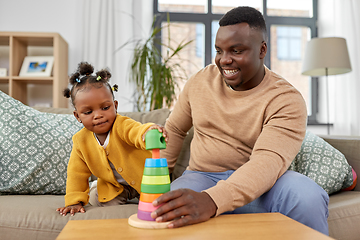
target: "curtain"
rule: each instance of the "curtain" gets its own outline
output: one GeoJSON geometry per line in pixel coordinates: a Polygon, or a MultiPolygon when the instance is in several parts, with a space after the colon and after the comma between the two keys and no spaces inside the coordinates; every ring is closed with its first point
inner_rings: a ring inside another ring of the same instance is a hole
{"type": "Polygon", "coordinates": [[[136,39],[144,38],[149,34],[153,17],[153,1],[149,0],[87,0],[83,2],[82,54],[82,61],[86,61],[92,64],[96,71],[106,67],[109,68],[112,75],[110,82],[111,85],[116,84],[119,86],[118,92],[115,92],[115,96],[119,103],[118,111],[135,111],[133,99],[134,90],[135,88],[133,84],[129,82],[129,72],[132,55],[133,44],[127,45],[119,50],[119,48],[127,42],[136,39]]]}
{"type": "MultiPolygon", "coordinates": [[[[330,104],[330,122],[334,124],[331,130],[331,135],[360,135],[360,83],[359,79],[360,73],[359,67],[360,65],[360,47],[358,41],[360,38],[360,1],[356,0],[319,0],[319,37],[342,37],[346,39],[352,68],[350,73],[328,77],[330,104]]],[[[322,77],[320,84],[320,88],[326,87],[324,83],[326,77],[322,77]]],[[[325,101],[320,101],[320,108],[325,108],[325,101]]]]}

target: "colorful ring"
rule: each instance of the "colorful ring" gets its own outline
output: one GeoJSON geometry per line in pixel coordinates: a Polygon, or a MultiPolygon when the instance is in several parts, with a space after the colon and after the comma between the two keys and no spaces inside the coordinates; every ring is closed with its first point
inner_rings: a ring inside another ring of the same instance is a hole
{"type": "Polygon", "coordinates": [[[156,220],[151,217],[151,212],[147,212],[139,210],[138,209],[137,215],[138,219],[144,220],[147,221],[154,221],[156,220]]]}
{"type": "Polygon", "coordinates": [[[162,176],[169,175],[169,172],[168,167],[145,167],[144,170],[143,175],[150,176],[162,176]]]}
{"type": "Polygon", "coordinates": [[[143,202],[146,202],[151,203],[156,199],[162,195],[163,194],[154,194],[141,192],[140,194],[140,198],[139,200],[143,202]]]}
{"type": "Polygon", "coordinates": [[[152,203],[145,202],[139,201],[138,210],[149,212],[153,212],[155,210],[160,207],[160,205],[156,207],[153,206],[152,203]]]}
{"type": "Polygon", "coordinates": [[[148,193],[156,194],[161,193],[165,193],[170,191],[170,184],[159,185],[155,185],[141,184],[141,192],[148,193]]]}
{"type": "Polygon", "coordinates": [[[145,162],[145,167],[168,167],[166,158],[152,159],[154,158],[147,158],[145,162]]]}
{"type": "Polygon", "coordinates": [[[161,176],[149,176],[143,175],[142,180],[142,182],[143,184],[156,185],[170,184],[170,180],[169,175],[161,176]]]}

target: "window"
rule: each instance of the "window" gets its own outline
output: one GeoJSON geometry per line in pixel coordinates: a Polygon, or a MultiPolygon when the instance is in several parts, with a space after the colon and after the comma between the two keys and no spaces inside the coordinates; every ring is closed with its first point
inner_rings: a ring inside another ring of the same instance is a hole
{"type": "MultiPolygon", "coordinates": [[[[268,51],[265,61],[265,65],[284,77],[298,89],[302,94],[307,104],[309,123],[316,122],[317,104],[317,78],[312,78],[301,75],[302,60],[307,41],[314,37],[317,37],[317,30],[316,26],[317,16],[317,0],[287,1],[289,0],[154,0],[154,14],[160,15],[160,22],[166,22],[166,13],[169,13],[171,23],[175,22],[177,26],[182,25],[183,29],[178,29],[180,35],[176,35],[176,30],[171,29],[173,38],[179,42],[185,40],[177,37],[178,36],[184,37],[186,32],[194,31],[193,35],[194,43],[187,52],[189,67],[186,67],[187,71],[187,76],[190,76],[206,65],[214,62],[215,52],[214,44],[217,31],[219,27],[218,22],[224,13],[237,6],[250,6],[255,8],[263,13],[267,25],[268,35],[268,51]]],[[[189,32],[188,36],[192,36],[189,32]]]]}
{"type": "Polygon", "coordinates": [[[274,71],[281,75],[297,88],[302,94],[307,104],[308,118],[308,123],[315,123],[317,110],[318,98],[317,100],[318,92],[317,78],[313,78],[301,75],[302,61],[307,41],[314,37],[317,37],[317,29],[316,25],[317,17],[317,0],[288,1],[286,0],[264,0],[265,7],[263,13],[267,25],[268,33],[268,53],[264,64],[274,71]]]}
{"type": "Polygon", "coordinates": [[[311,92],[311,78],[301,75],[302,61],[302,53],[304,52],[307,41],[310,40],[310,30],[308,27],[300,26],[291,26],[277,25],[273,24],[270,28],[271,36],[271,43],[270,41],[271,48],[270,52],[271,60],[271,69],[283,76],[286,79],[301,92],[307,104],[308,115],[311,116],[312,108],[311,110],[312,103],[311,92]]]}
{"type": "Polygon", "coordinates": [[[196,56],[199,57],[203,57],[204,50],[203,52],[204,46],[204,29],[203,24],[196,24],[196,40],[195,38],[196,44],[196,56]]]}
{"type": "Polygon", "coordinates": [[[277,43],[276,48],[277,46],[277,58],[280,60],[301,60],[301,51],[302,31],[301,27],[282,26],[278,26],[276,29],[277,43]]]}
{"type": "Polygon", "coordinates": [[[288,0],[266,0],[265,6],[266,4],[267,8],[267,16],[273,16],[294,17],[301,17],[310,18],[314,16],[313,5],[313,0],[290,1],[288,0]]]}

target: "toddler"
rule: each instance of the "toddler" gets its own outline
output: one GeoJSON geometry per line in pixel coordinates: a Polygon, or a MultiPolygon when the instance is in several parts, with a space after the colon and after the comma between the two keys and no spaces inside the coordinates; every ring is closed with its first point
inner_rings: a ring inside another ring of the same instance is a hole
{"type": "Polygon", "coordinates": [[[151,157],[151,153],[145,150],[145,135],[151,129],[159,129],[167,142],[167,134],[164,128],[158,125],[151,123],[142,124],[130,118],[117,114],[118,103],[114,98],[113,90],[117,91],[117,86],[111,87],[108,82],[112,74],[106,69],[99,71],[93,76],[94,68],[89,63],[83,62],[79,64],[77,71],[70,78],[71,89],[64,89],[64,96],[70,98],[75,110],[74,115],[79,122],[85,127],[73,136],[73,147],[67,169],[67,180],[65,200],[65,207],[58,208],[59,213],[64,216],[68,213],[73,215],[78,212],[85,212],[84,206],[89,203],[89,178],[92,174],[97,177],[96,194],[95,202],[100,206],[123,204],[128,200],[139,196],[145,159],[151,157]]]}

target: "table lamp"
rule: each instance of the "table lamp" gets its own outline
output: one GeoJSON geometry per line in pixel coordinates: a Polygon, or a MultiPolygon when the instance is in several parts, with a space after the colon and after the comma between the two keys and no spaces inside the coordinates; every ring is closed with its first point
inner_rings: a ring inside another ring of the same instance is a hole
{"type": "Polygon", "coordinates": [[[310,40],[307,44],[304,58],[303,62],[302,73],[303,75],[312,76],[326,76],[326,81],[327,87],[326,91],[327,113],[327,129],[328,135],[330,135],[329,114],[329,94],[328,79],[328,75],[335,75],[347,73],[351,71],[351,65],[346,42],[345,38],[333,37],[326,38],[314,38],[310,40]]]}

